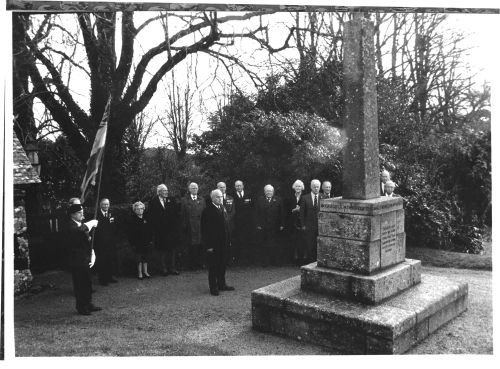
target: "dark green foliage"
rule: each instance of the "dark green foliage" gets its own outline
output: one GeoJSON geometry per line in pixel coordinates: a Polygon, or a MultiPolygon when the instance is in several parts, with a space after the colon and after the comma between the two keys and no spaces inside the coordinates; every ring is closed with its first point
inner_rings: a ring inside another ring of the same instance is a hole
{"type": "Polygon", "coordinates": [[[235,95],[232,103],[224,109],[222,114],[212,116],[210,130],[195,138],[194,149],[196,158],[200,165],[214,181],[223,180],[233,182],[238,179],[244,180],[248,189],[260,193],[265,184],[270,183],[283,195],[291,191],[291,184],[297,179],[302,179],[307,184],[312,178],[329,179],[339,184],[341,169],[340,151],[343,139],[339,130],[329,126],[326,120],[312,114],[295,112],[285,113],[265,112],[255,107],[249,98],[235,95]]]}
{"type": "Polygon", "coordinates": [[[292,76],[284,74],[281,76],[272,76],[267,79],[267,85],[258,93],[257,98],[256,106],[267,113],[272,112],[289,113],[293,111],[315,114],[326,119],[330,125],[337,127],[342,127],[342,118],[344,94],[342,87],[342,66],[341,61],[331,59],[324,62],[321,67],[316,67],[313,62],[308,63],[312,65],[304,65],[292,76]],[[284,79],[284,83],[279,82],[284,79]]]}

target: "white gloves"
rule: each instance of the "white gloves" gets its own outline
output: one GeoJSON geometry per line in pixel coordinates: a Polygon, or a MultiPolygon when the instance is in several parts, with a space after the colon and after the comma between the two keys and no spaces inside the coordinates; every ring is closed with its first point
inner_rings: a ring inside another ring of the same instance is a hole
{"type": "Polygon", "coordinates": [[[91,260],[89,264],[89,267],[92,268],[95,262],[96,257],[95,254],[94,250],[92,248],[91,259],[91,260]]]}
{"type": "Polygon", "coordinates": [[[98,225],[98,221],[96,219],[92,219],[94,220],[91,220],[85,223],[85,224],[90,231],[92,228],[97,226],[98,225]]]}

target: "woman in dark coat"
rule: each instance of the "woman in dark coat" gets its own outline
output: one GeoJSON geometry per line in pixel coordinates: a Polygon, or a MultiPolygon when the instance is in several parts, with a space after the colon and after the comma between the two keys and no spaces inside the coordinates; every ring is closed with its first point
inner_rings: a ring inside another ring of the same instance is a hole
{"type": "Polygon", "coordinates": [[[140,201],[133,204],[133,213],[128,230],[129,243],[136,253],[138,262],[138,279],[142,280],[143,276],[147,278],[151,278],[151,276],[148,272],[148,263],[152,250],[153,231],[151,226],[143,216],[145,208],[145,205],[140,201]]]}

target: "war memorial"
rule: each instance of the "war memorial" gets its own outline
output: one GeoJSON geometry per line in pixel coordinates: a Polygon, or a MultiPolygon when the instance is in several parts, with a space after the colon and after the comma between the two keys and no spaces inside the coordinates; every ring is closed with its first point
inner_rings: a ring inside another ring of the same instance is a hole
{"type": "Polygon", "coordinates": [[[468,299],[468,285],[450,282],[445,278],[422,274],[420,260],[406,259],[403,201],[402,197],[381,197],[379,185],[378,129],[373,32],[373,24],[360,15],[347,23],[344,44],[344,79],[346,95],[345,122],[347,141],[344,153],[343,197],[323,200],[320,204],[317,262],[301,267],[301,275],[252,291],[252,324],[254,329],[313,343],[351,354],[401,354],[467,309],[468,299]]]}

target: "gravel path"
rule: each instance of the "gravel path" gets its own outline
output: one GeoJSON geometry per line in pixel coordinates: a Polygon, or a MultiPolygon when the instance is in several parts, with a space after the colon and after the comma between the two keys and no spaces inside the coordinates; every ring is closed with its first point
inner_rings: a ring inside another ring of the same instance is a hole
{"type": "MultiPolygon", "coordinates": [[[[95,286],[94,302],[105,309],[89,317],[77,315],[74,311],[74,301],[69,273],[51,272],[36,277],[35,284],[42,287],[41,291],[17,297],[15,301],[15,322],[16,356],[68,356],[225,355],[321,355],[333,353],[324,348],[280,337],[253,331],[251,327],[251,313],[250,294],[252,290],[299,274],[299,269],[295,267],[260,268],[256,267],[239,267],[228,270],[228,283],[237,287],[235,292],[223,292],[218,298],[208,294],[206,272],[185,272],[179,276],[157,277],[144,281],[128,278],[121,278],[119,283],[108,287],[95,286]]],[[[408,353],[413,354],[450,354],[454,353],[489,354],[493,352],[492,325],[492,273],[488,271],[466,270],[448,268],[424,267],[424,272],[469,283],[469,309],[408,353]]]]}

